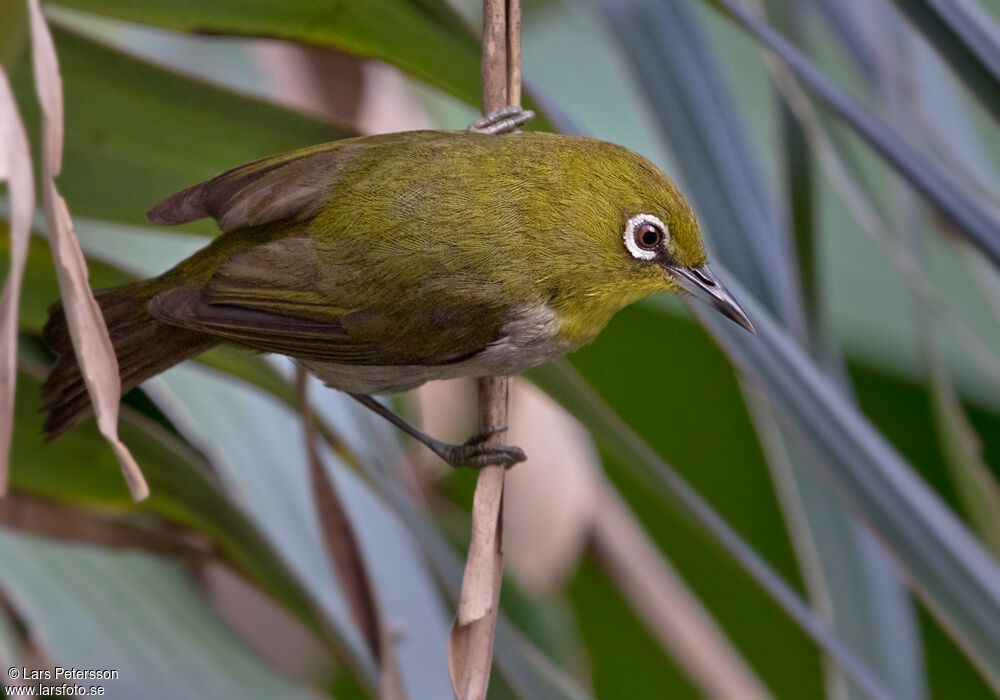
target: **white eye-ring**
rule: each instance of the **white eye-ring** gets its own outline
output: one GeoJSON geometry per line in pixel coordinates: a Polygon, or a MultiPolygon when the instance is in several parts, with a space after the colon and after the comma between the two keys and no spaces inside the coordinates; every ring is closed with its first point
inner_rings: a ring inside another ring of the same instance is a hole
{"type": "Polygon", "coordinates": [[[659,218],[650,214],[638,214],[629,219],[625,228],[623,238],[625,245],[629,252],[634,258],[642,260],[652,260],[658,255],[660,250],[669,240],[669,229],[659,218]]]}

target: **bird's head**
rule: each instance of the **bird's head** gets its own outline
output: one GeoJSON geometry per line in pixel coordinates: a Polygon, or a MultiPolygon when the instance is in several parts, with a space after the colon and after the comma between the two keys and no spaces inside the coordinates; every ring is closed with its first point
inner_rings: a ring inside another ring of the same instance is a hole
{"type": "Polygon", "coordinates": [[[640,212],[629,216],[623,227],[622,246],[634,262],[630,263],[655,284],[661,284],[670,291],[681,291],[708,303],[718,311],[750,332],[756,332],[744,310],[711,269],[707,261],[697,224],[689,208],[685,207],[686,222],[673,227],[654,213],[640,212]]]}
{"type": "Polygon", "coordinates": [[[752,333],[755,329],[740,305],[715,274],[709,264],[700,227],[692,209],[672,180],[646,159],[621,147],[603,144],[612,151],[596,161],[591,176],[596,185],[591,192],[599,193],[591,205],[597,219],[601,220],[600,263],[606,270],[615,269],[614,279],[617,290],[624,294],[637,297],[661,291],[686,293],[709,304],[724,315],[752,333]]]}

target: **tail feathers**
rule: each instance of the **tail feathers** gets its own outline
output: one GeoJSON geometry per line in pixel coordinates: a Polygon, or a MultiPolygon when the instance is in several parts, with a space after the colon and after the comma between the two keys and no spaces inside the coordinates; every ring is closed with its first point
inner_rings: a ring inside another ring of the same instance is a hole
{"type": "MultiPolygon", "coordinates": [[[[100,291],[95,296],[103,314],[118,361],[123,393],[150,377],[215,345],[215,341],[209,336],[165,324],[153,318],[147,310],[148,303],[160,290],[154,279],[100,291]]],[[[53,439],[91,415],[92,408],[84,380],[78,365],[62,305],[57,303],[50,310],[50,317],[43,331],[43,339],[56,356],[56,360],[42,389],[42,409],[48,413],[43,427],[48,439],[53,439]]]]}

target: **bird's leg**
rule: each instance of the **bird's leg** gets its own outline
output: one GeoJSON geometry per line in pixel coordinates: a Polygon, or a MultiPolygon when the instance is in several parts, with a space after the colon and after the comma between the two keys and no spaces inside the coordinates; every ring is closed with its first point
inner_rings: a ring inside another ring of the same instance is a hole
{"type": "Polygon", "coordinates": [[[425,445],[452,467],[481,468],[488,465],[499,464],[509,467],[526,459],[524,452],[519,447],[500,445],[484,444],[488,438],[507,429],[506,427],[494,427],[473,436],[461,444],[450,444],[434,439],[413,426],[369,395],[352,393],[349,395],[366,407],[388,420],[409,435],[425,445]]]}
{"type": "Polygon", "coordinates": [[[486,134],[520,133],[520,126],[531,120],[536,114],[530,110],[525,110],[518,106],[511,105],[493,112],[469,125],[468,131],[486,134]]]}

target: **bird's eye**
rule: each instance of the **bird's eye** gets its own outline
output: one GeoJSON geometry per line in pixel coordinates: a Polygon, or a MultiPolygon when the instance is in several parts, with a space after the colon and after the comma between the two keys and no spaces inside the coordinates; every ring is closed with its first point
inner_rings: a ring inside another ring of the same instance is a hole
{"type": "Polygon", "coordinates": [[[660,253],[661,246],[668,245],[669,231],[666,225],[658,218],[650,214],[639,214],[630,218],[626,225],[624,233],[624,244],[629,253],[636,259],[649,261],[655,259],[660,253]]]}
{"type": "Polygon", "coordinates": [[[661,230],[652,223],[645,223],[636,229],[634,236],[634,240],[639,247],[645,250],[653,250],[663,241],[663,234],[661,230]]]}

